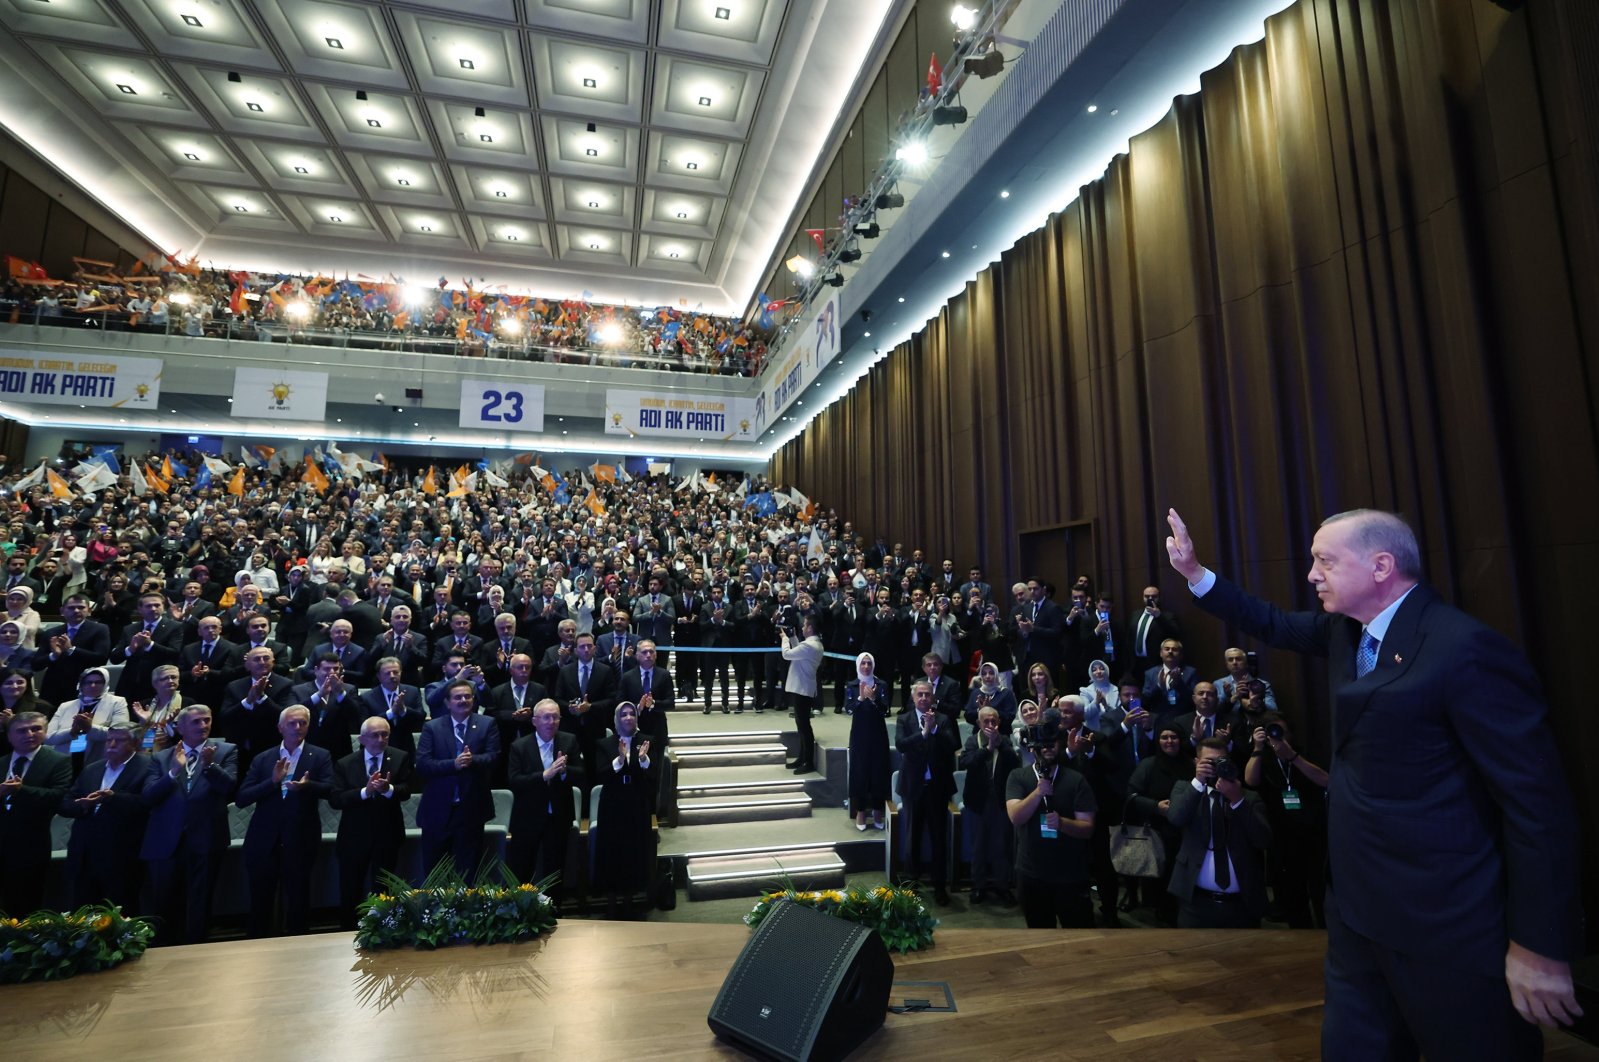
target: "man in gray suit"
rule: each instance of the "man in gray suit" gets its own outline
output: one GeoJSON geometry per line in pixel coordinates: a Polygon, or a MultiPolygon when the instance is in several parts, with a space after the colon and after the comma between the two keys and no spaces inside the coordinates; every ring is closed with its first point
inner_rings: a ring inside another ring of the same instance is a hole
{"type": "Polygon", "coordinates": [[[207,939],[212,899],[221,861],[229,846],[227,807],[238,785],[237,746],[211,738],[212,712],[206,705],[187,705],[178,716],[178,743],[153,755],[158,775],[145,787],[142,798],[151,811],[139,857],[145,862],[150,901],[143,906],[161,917],[157,943],[202,943],[207,939]]]}

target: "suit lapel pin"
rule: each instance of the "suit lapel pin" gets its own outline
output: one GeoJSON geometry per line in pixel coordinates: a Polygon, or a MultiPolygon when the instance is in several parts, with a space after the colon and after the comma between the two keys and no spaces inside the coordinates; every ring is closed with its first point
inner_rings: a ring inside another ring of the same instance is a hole
{"type": "Polygon", "coordinates": [[[1394,663],[1398,665],[1403,663],[1403,659],[1400,655],[1396,653],[1393,658],[1394,663]]]}

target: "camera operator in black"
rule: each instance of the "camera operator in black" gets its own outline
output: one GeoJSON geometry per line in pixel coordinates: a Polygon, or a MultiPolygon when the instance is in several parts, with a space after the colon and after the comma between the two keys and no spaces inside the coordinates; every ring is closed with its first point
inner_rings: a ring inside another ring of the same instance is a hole
{"type": "Polygon", "coordinates": [[[1244,771],[1244,784],[1259,794],[1270,822],[1272,839],[1266,855],[1266,873],[1280,917],[1292,928],[1324,928],[1325,868],[1327,858],[1326,771],[1303,757],[1291,744],[1291,731],[1282,716],[1268,712],[1252,733],[1252,752],[1244,771]]]}
{"type": "Polygon", "coordinates": [[[1091,788],[1098,808],[1090,844],[1092,878],[1096,888],[1101,928],[1121,928],[1118,910],[1119,881],[1110,858],[1110,829],[1120,823],[1126,798],[1125,777],[1120,770],[1114,752],[1099,745],[1109,743],[1096,732],[1084,725],[1086,707],[1083,697],[1074,694],[1061,696],[1055,703],[1065,735],[1063,745],[1064,763],[1084,776],[1091,788]]]}
{"type": "Polygon", "coordinates": [[[1167,820],[1183,834],[1168,890],[1179,900],[1179,928],[1258,928],[1266,906],[1263,854],[1271,840],[1271,828],[1260,796],[1243,788],[1237,767],[1229,757],[1225,737],[1205,737],[1199,742],[1194,778],[1173,785],[1167,820]]]}
{"type": "Polygon", "coordinates": [[[1005,783],[1006,810],[1017,836],[1015,872],[1024,916],[1028,928],[1094,928],[1094,917],[1090,892],[1090,839],[1093,835],[1097,804],[1087,779],[1063,763],[1068,732],[1061,724],[1060,713],[1052,709],[1043,713],[1041,722],[1022,731],[1023,740],[1037,758],[1034,763],[1014,769],[1005,783]]]}

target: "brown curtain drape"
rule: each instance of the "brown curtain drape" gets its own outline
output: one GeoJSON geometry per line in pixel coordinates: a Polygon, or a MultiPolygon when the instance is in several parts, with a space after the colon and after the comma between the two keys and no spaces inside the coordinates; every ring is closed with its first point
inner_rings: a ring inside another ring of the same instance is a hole
{"type": "MultiPolygon", "coordinates": [[[[1265,41],[1236,50],[1061,214],[1017,244],[773,459],[771,472],[873,532],[986,568],[996,586],[1017,576],[1018,542],[1025,533],[1085,521],[1093,528],[1094,577],[1128,603],[1151,576],[1186,615],[1191,660],[1215,675],[1233,634],[1183,605],[1184,590],[1164,561],[1165,508],[1183,512],[1208,563],[1275,601],[1309,607],[1307,545],[1322,516],[1361,505],[1395,509],[1410,517],[1423,543],[1429,582],[1527,647],[1546,689],[1585,820],[1588,881],[1599,881],[1599,804],[1582,751],[1599,743],[1588,635],[1598,599],[1599,461],[1594,380],[1599,318],[1594,150],[1599,108],[1599,3],[1535,0],[1514,14],[1484,0],[1304,0],[1270,20],[1265,41]]],[[[1312,749],[1325,756],[1327,722],[1320,668],[1282,653],[1266,665],[1312,749]]]]}

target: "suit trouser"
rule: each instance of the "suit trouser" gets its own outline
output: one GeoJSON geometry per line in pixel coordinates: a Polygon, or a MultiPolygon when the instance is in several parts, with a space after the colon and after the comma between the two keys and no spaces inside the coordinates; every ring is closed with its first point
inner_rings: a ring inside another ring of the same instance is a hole
{"type": "Polygon", "coordinates": [[[784,684],[788,670],[788,662],[778,652],[772,652],[763,655],[763,665],[757,691],[757,706],[766,709],[775,709],[781,705],[784,694],[784,684]]]}
{"type": "Polygon", "coordinates": [[[910,808],[911,814],[909,825],[910,830],[906,870],[912,874],[918,874],[924,866],[929,879],[936,886],[943,886],[947,880],[947,857],[949,818],[948,800],[934,795],[931,785],[926,785],[910,808]],[[921,864],[920,858],[924,828],[929,837],[931,865],[921,864]]]}
{"type": "Polygon", "coordinates": [[[1018,897],[1027,928],[1093,928],[1094,922],[1091,895],[1087,883],[1077,885],[1050,882],[1023,874],[1018,874],[1018,897]]]}
{"type": "MultiPolygon", "coordinates": [[[[536,884],[552,874],[564,876],[572,825],[553,826],[547,821],[534,837],[523,837],[513,834],[507,843],[506,866],[522,883],[536,884]]],[[[559,901],[562,895],[562,880],[558,878],[547,891],[553,901],[559,901]]]]}
{"type": "Polygon", "coordinates": [[[261,938],[273,934],[277,902],[281,891],[285,932],[290,935],[304,934],[309,929],[311,874],[316,848],[281,841],[270,849],[246,860],[250,894],[247,934],[250,938],[261,938]]]}
{"type": "Polygon", "coordinates": [[[789,693],[788,698],[793,708],[798,733],[797,764],[814,764],[815,742],[812,721],[812,710],[816,704],[816,697],[795,693],[789,693]]]}
{"type": "Polygon", "coordinates": [[[1427,1059],[1431,1060],[1468,1059],[1522,1060],[1542,1057],[1543,1037],[1537,1026],[1525,1022],[1514,1009],[1503,973],[1466,969],[1445,959],[1406,956],[1349,928],[1339,916],[1332,887],[1325,893],[1328,934],[1325,968],[1326,1002],[1322,1028],[1322,1056],[1330,1062],[1427,1059]]]}
{"type": "Polygon", "coordinates": [[[1005,810],[1005,804],[998,794],[989,792],[987,805],[980,812],[968,807],[962,818],[971,834],[971,876],[973,889],[1006,889],[1010,887],[1014,841],[1013,830],[1005,810]]]}
{"type": "Polygon", "coordinates": [[[135,854],[123,864],[116,864],[108,860],[85,856],[76,864],[69,863],[70,902],[73,909],[89,904],[110,902],[129,914],[136,910],[139,891],[140,867],[135,854]]]}
{"type": "Polygon", "coordinates": [[[377,874],[381,871],[395,872],[398,866],[398,847],[386,844],[373,846],[370,850],[353,855],[340,855],[338,860],[341,927],[347,930],[355,930],[357,923],[356,907],[369,895],[378,890],[377,874]]]}
{"type": "Polygon", "coordinates": [[[10,916],[19,919],[33,913],[41,907],[50,860],[50,845],[47,833],[42,844],[31,840],[13,841],[10,849],[0,854],[0,909],[10,916]]]}
{"type": "Polygon", "coordinates": [[[1119,881],[1110,857],[1110,832],[1112,824],[1096,815],[1096,826],[1090,838],[1090,854],[1094,883],[1098,891],[1098,903],[1101,912],[1108,917],[1117,917],[1119,881]]]}
{"type": "MultiPolygon", "coordinates": [[[[710,707],[713,679],[719,678],[722,695],[721,699],[722,707],[726,710],[730,705],[729,684],[730,654],[710,652],[703,654],[699,678],[702,686],[706,706],[710,707]]],[[[697,654],[680,654],[685,657],[691,657],[697,654]]]]}
{"type": "Polygon", "coordinates": [[[691,698],[699,688],[700,668],[705,655],[694,651],[677,653],[676,658],[675,680],[678,695],[691,698]]]}
{"type": "Polygon", "coordinates": [[[467,821],[459,805],[455,805],[445,826],[422,830],[421,843],[422,873],[425,878],[443,857],[450,856],[459,874],[469,883],[474,882],[482,853],[485,825],[484,821],[467,821]]]}
{"type": "Polygon", "coordinates": [[[171,857],[146,861],[146,886],[152,902],[145,905],[162,919],[158,929],[158,943],[202,943],[207,940],[215,885],[220,872],[221,852],[197,852],[184,840],[180,839],[178,846],[171,857]]]}
{"type": "Polygon", "coordinates": [[[1223,901],[1200,895],[1191,898],[1179,900],[1178,923],[1179,928],[1221,929],[1257,929],[1260,925],[1260,919],[1242,899],[1223,901]]]}

